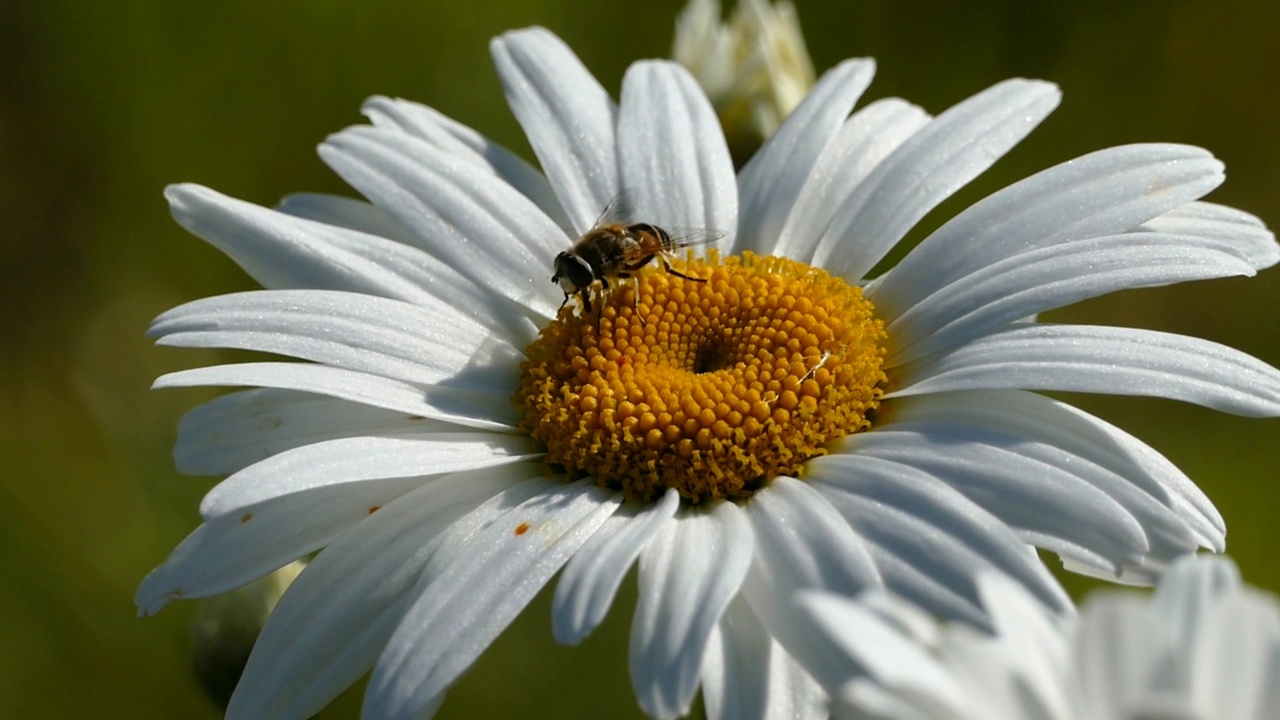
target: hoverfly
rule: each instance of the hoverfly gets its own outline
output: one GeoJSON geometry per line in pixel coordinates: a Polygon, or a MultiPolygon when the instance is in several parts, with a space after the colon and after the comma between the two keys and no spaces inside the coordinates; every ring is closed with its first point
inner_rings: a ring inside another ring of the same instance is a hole
{"type": "Polygon", "coordinates": [[[650,223],[632,222],[633,204],[630,191],[625,189],[613,198],[591,228],[576,241],[571,248],[558,254],[554,261],[555,273],[550,280],[559,285],[565,296],[561,308],[575,293],[581,298],[586,311],[591,312],[590,288],[598,281],[604,291],[609,289],[609,279],[626,279],[657,258],[667,273],[695,282],[707,282],[703,279],[686,275],[672,268],[667,260],[668,256],[678,250],[715,241],[724,236],[721,232],[706,230],[670,232],[650,223]]]}

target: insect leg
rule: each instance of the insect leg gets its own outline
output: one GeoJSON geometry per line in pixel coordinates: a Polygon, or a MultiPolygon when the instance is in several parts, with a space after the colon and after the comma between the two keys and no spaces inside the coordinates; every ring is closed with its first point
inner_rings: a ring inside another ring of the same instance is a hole
{"type": "Polygon", "coordinates": [[[660,261],[665,271],[678,277],[691,281],[704,283],[708,280],[701,278],[686,275],[672,268],[665,258],[660,258],[660,261]]]}
{"type": "Polygon", "coordinates": [[[654,254],[649,254],[639,259],[624,266],[624,270],[628,272],[634,272],[642,268],[646,265],[650,263],[655,256],[654,254]]]}
{"type": "Polygon", "coordinates": [[[635,316],[639,321],[642,327],[646,325],[644,318],[638,311],[639,305],[640,283],[639,278],[634,275],[631,271],[624,271],[616,274],[616,277],[620,279],[628,279],[632,280],[633,299],[633,306],[635,310],[635,316]]]}

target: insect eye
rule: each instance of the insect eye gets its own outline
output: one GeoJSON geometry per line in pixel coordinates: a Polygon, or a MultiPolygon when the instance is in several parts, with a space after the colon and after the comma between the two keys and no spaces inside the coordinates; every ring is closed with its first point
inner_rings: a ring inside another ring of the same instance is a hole
{"type": "Polygon", "coordinates": [[[554,261],[554,267],[555,271],[551,278],[552,283],[558,283],[562,277],[568,277],[568,273],[571,262],[570,256],[565,252],[561,252],[556,257],[554,261]]]}
{"type": "Polygon", "coordinates": [[[564,267],[560,269],[560,274],[567,274],[568,278],[578,287],[584,287],[594,282],[595,277],[589,265],[580,258],[574,257],[568,262],[566,262],[564,267]]]}

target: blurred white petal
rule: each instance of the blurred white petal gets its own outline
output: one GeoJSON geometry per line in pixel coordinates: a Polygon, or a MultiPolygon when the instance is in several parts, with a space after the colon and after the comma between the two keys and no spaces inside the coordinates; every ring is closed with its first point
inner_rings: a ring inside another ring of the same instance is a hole
{"type": "Polygon", "coordinates": [[[1160,602],[1131,592],[1099,591],[1087,599],[1079,616],[1052,618],[1016,584],[994,574],[982,577],[982,598],[992,615],[996,630],[991,636],[960,626],[945,627],[938,639],[919,644],[867,605],[895,600],[863,595],[861,602],[813,591],[799,597],[800,605],[828,632],[831,644],[840,650],[834,663],[841,669],[822,684],[842,702],[842,717],[910,718],[949,720],[959,717],[1010,720],[1144,720],[1152,718],[1254,720],[1272,716],[1280,682],[1280,606],[1275,597],[1238,584],[1221,585],[1229,560],[1189,557],[1181,560],[1160,584],[1161,596],[1190,594],[1201,599],[1204,619],[1193,636],[1182,640],[1166,621],[1160,602]]]}

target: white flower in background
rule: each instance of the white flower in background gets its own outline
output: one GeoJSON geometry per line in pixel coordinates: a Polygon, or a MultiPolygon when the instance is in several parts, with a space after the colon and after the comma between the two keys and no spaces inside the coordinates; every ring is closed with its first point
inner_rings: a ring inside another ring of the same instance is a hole
{"type": "Polygon", "coordinates": [[[192,626],[193,633],[192,667],[204,693],[220,707],[226,707],[257,638],[279,599],[305,566],[305,562],[299,559],[253,582],[226,593],[207,598],[201,602],[192,626]]]}
{"type": "Polygon", "coordinates": [[[881,277],[864,277],[923,215],[998,159],[1058,104],[1055,86],[1021,79],[998,84],[934,118],[897,98],[851,110],[874,73],[871,61],[851,60],[831,69],[736,178],[711,103],[683,67],[655,60],[630,67],[617,105],[561,40],[534,28],[496,38],[491,49],[509,101],[541,163],[541,171],[428,107],[379,97],[364,106],[373,125],[343,129],[320,146],[321,157],[370,202],[299,194],[272,211],[187,184],[167,190],[176,220],[224,251],[268,289],[196,301],[163,314],[150,329],[163,345],[252,349],[307,361],[240,363],[162,376],[156,386],[257,386],[210,402],[184,417],[174,455],[183,473],[229,476],[204,498],[203,523],[142,584],[136,601],[146,615],[174,600],[222,593],[318,550],[267,622],[228,711],[231,717],[307,718],[372,668],[364,712],[379,719],[429,715],[451,685],[559,569],[552,623],[558,640],[577,644],[603,619],[624,576],[638,564],[639,600],[632,624],[629,671],[642,709],[663,719],[687,712],[700,685],[710,717],[821,715],[826,698],[797,661],[822,672],[824,639],[794,604],[799,589],[851,595],[882,586],[938,615],[989,626],[975,579],[987,571],[1010,577],[1053,612],[1070,613],[1070,603],[1030,547],[1042,546],[1089,573],[1146,580],[1197,547],[1223,548],[1223,522],[1204,495],[1161,455],[1115,427],[1027,388],[1170,396],[1251,417],[1280,415],[1280,372],[1238,351],[1197,339],[1133,329],[1025,323],[1029,315],[1114,290],[1252,273],[1280,258],[1274,238],[1251,215],[1195,201],[1222,181],[1222,166],[1203,150],[1165,144],[1108,149],[1050,169],[987,198],[945,224],[881,277]],[[633,192],[637,222],[725,233],[703,258],[672,256],[672,273],[655,263],[598,293],[591,313],[549,281],[553,259],[572,245],[624,186],[633,192]]]}
{"type": "Polygon", "coordinates": [[[691,0],[677,19],[672,57],[691,71],[708,95],[720,118],[735,157],[745,158],[778,129],[783,120],[803,99],[814,82],[815,73],[807,51],[794,6],[789,2],[768,3],[764,0],[740,0],[728,22],[721,23],[721,9],[717,0],[691,0]]]}
{"type": "Polygon", "coordinates": [[[1280,608],[1274,596],[1241,585],[1235,565],[1229,559],[1188,557],[1175,563],[1152,596],[1129,591],[1095,591],[1083,604],[1078,618],[1053,618],[1020,587],[996,575],[982,578],[983,603],[991,610],[995,636],[958,626],[940,628],[887,598],[864,598],[866,603],[822,593],[805,593],[801,603],[828,632],[836,652],[827,657],[847,679],[831,686],[835,716],[884,720],[1173,720],[1263,720],[1280,717],[1280,608]]]}

